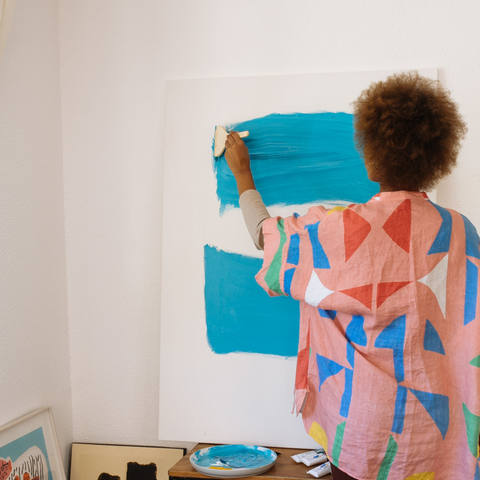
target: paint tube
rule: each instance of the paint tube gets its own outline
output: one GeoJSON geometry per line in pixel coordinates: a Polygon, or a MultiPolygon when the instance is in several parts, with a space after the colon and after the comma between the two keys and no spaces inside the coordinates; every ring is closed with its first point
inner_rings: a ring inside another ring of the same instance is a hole
{"type": "Polygon", "coordinates": [[[291,456],[291,457],[296,463],[300,463],[302,462],[304,458],[312,458],[319,454],[325,453],[325,451],[322,446],[319,449],[310,451],[295,455],[291,456]]]}
{"type": "Polygon", "coordinates": [[[331,473],[331,466],[330,462],[327,462],[311,470],[307,471],[307,473],[315,477],[315,478],[319,478],[331,473]]]}
{"type": "Polygon", "coordinates": [[[319,453],[312,457],[306,457],[302,459],[302,462],[307,466],[312,466],[321,464],[327,462],[328,459],[325,453],[319,453]]]}

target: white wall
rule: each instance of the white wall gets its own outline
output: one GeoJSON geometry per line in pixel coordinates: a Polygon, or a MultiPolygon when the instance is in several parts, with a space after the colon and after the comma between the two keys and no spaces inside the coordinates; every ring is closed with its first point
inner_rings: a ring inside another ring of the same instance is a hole
{"type": "Polygon", "coordinates": [[[0,382],[0,425],[42,406],[52,406],[66,468],[69,444],[72,440],[72,420],[64,229],[63,188],[58,29],[58,4],[56,0],[20,0],[16,5],[9,37],[0,66],[0,382]]]}
{"type": "Polygon", "coordinates": [[[245,0],[236,3],[217,0],[60,0],[60,30],[67,259],[72,375],[74,438],[78,441],[157,444],[161,229],[162,213],[162,165],[165,79],[290,74],[408,68],[439,67],[441,80],[452,92],[471,130],[454,174],[439,187],[438,203],[460,210],[480,228],[480,201],[477,194],[480,183],[480,93],[480,5],[478,0],[407,0],[401,1],[377,0],[245,0]]]}

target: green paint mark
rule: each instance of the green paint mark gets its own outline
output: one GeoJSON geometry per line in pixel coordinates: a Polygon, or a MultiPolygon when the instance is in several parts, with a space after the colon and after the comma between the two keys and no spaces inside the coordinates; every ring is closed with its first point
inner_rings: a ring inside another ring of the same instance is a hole
{"type": "Polygon", "coordinates": [[[480,428],[480,417],[470,412],[466,405],[463,403],[463,411],[465,419],[467,437],[469,448],[472,454],[477,458],[478,450],[478,443],[480,428]]]}
{"type": "Polygon", "coordinates": [[[277,228],[280,234],[280,243],[276,253],[265,276],[265,281],[268,287],[273,291],[278,294],[285,295],[281,289],[280,284],[280,274],[282,263],[283,248],[286,242],[286,235],[284,229],[284,222],[281,218],[277,223],[277,228]]]}
{"type": "Polygon", "coordinates": [[[480,368],[480,355],[479,355],[473,359],[472,360],[470,363],[470,365],[472,365],[476,367],[480,368]]]}
{"type": "Polygon", "coordinates": [[[341,451],[343,440],[346,423],[345,421],[338,425],[336,431],[334,442],[332,449],[331,460],[334,465],[338,467],[339,458],[341,451]]]}
{"type": "Polygon", "coordinates": [[[393,437],[390,435],[386,452],[378,473],[377,480],[386,480],[388,477],[390,469],[396,455],[398,449],[398,445],[395,441],[393,437]]]}

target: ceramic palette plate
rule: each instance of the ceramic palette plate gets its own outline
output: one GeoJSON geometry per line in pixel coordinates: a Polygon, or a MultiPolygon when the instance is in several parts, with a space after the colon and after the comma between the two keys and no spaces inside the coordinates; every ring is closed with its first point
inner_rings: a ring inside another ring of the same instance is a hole
{"type": "Polygon", "coordinates": [[[277,458],[277,454],[271,450],[260,446],[242,445],[222,445],[199,450],[190,456],[190,461],[193,467],[199,472],[206,475],[216,477],[227,477],[234,478],[252,476],[260,474],[271,468],[274,464],[277,458]]]}

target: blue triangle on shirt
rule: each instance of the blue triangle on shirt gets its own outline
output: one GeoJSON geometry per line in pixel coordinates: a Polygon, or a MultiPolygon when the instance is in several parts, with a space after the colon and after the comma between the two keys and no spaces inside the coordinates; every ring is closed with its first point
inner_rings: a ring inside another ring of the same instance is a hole
{"type": "Polygon", "coordinates": [[[318,354],[317,355],[317,367],[318,365],[320,383],[319,388],[320,389],[323,383],[331,376],[335,375],[346,368],[336,362],[318,354]]]}
{"type": "Polygon", "coordinates": [[[474,480],[480,480],[480,467],[478,461],[476,467],[475,471],[475,475],[474,480]]]}
{"type": "Polygon", "coordinates": [[[466,240],[466,255],[471,256],[475,258],[480,259],[480,252],[479,248],[480,244],[480,239],[478,234],[474,226],[466,217],[462,215],[464,223],[466,240]]]}
{"type": "Polygon", "coordinates": [[[415,390],[408,388],[413,393],[423,406],[431,417],[439,429],[444,440],[449,426],[449,400],[448,396],[415,390]]]}
{"type": "Polygon", "coordinates": [[[427,319],[426,322],[424,338],[424,349],[430,351],[438,353],[445,355],[445,351],[442,342],[438,333],[432,323],[427,319]]]}
{"type": "Polygon", "coordinates": [[[437,210],[442,218],[442,222],[436,236],[434,241],[427,255],[438,253],[444,253],[449,251],[450,241],[452,229],[452,217],[450,212],[446,209],[437,205],[432,202],[430,202],[437,210]]]}
{"type": "Polygon", "coordinates": [[[367,337],[364,330],[364,317],[359,315],[354,315],[351,321],[347,327],[345,334],[349,341],[361,346],[367,346],[367,337]]]}

